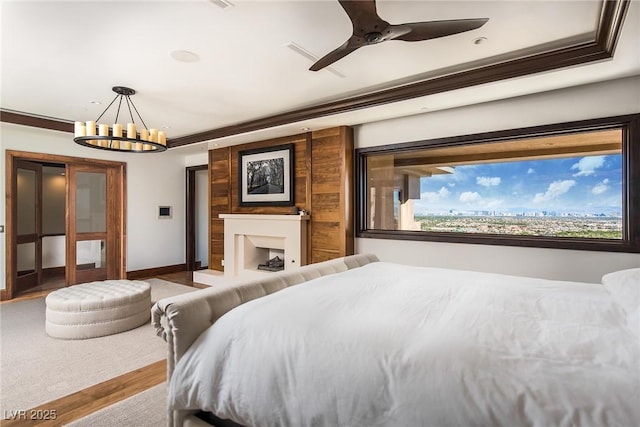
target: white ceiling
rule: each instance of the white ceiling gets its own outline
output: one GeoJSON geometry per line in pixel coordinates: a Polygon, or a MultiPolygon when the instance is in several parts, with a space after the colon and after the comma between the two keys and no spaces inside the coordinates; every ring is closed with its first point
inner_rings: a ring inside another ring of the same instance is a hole
{"type": "MultiPolygon", "coordinates": [[[[256,1],[230,0],[231,7],[221,8],[216,1],[1,1],[1,108],[31,114],[72,121],[96,119],[115,95],[110,87],[123,84],[138,91],[132,99],[149,127],[166,128],[169,139],[184,136],[387,88],[496,61],[536,53],[549,48],[593,39],[602,6],[601,1],[378,1],[378,15],[391,23],[470,18],[489,18],[489,22],[478,30],[424,42],[391,41],[362,48],[334,64],[332,70],[308,71],[313,62],[287,47],[292,42],[319,58],[343,43],[352,34],[350,21],[336,0],[306,1],[256,1]],[[200,60],[188,63],[176,61],[169,54],[177,50],[194,52],[200,60]],[[473,44],[477,37],[486,37],[486,43],[473,44]]],[[[351,125],[640,74],[640,0],[631,3],[616,51],[612,60],[428,96],[398,103],[320,118],[208,142],[212,144],[238,143],[301,132],[303,128],[317,129],[344,124],[351,125]]],[[[206,142],[176,149],[187,151],[208,146],[206,142]]],[[[106,122],[115,118],[111,110],[106,122]]]]}

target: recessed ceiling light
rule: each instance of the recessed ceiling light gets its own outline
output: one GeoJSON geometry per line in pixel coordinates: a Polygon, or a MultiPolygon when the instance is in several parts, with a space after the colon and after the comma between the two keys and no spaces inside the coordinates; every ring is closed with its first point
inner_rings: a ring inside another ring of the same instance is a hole
{"type": "Polygon", "coordinates": [[[193,52],[184,50],[174,50],[168,54],[175,60],[179,62],[190,63],[194,63],[200,60],[200,56],[193,52]]]}
{"type": "Polygon", "coordinates": [[[90,102],[90,104],[98,105],[100,105],[103,104],[99,101],[92,100],[88,102],[90,102]]]}
{"type": "Polygon", "coordinates": [[[486,43],[489,40],[485,37],[479,37],[475,39],[474,38],[473,43],[476,45],[478,45],[486,43]]]}
{"type": "Polygon", "coordinates": [[[301,128],[300,129],[300,130],[304,131],[308,131],[311,129],[308,127],[303,127],[301,128]]]}

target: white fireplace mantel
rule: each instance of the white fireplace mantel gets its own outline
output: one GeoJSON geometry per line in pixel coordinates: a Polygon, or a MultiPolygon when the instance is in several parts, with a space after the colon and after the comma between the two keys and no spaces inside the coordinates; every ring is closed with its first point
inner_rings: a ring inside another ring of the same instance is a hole
{"type": "Polygon", "coordinates": [[[219,214],[218,217],[225,220],[231,220],[254,221],[258,220],[260,221],[264,220],[273,221],[294,221],[298,222],[303,221],[308,221],[310,217],[309,215],[290,215],[248,214],[219,214]]]}
{"type": "Polygon", "coordinates": [[[233,277],[271,273],[256,269],[258,264],[266,261],[275,254],[284,260],[284,270],[297,268],[306,264],[306,224],[309,219],[309,215],[273,215],[251,214],[220,214],[219,218],[224,219],[224,277],[233,277]]]}

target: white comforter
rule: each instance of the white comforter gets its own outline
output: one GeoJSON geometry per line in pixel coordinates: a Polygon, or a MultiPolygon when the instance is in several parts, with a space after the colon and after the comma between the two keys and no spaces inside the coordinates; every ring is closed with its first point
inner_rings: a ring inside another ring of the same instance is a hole
{"type": "Polygon", "coordinates": [[[411,426],[613,426],[630,427],[640,425],[640,344],[624,325],[623,314],[600,285],[553,281],[483,273],[403,266],[389,263],[372,263],[363,267],[304,283],[246,303],[229,312],[199,337],[177,365],[170,382],[169,401],[171,409],[203,409],[248,426],[411,426]]]}

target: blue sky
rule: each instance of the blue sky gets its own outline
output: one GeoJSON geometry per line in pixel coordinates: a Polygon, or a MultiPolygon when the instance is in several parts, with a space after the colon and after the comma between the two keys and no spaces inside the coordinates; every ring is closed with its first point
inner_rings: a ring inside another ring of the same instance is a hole
{"type": "Polygon", "coordinates": [[[415,214],[443,212],[453,209],[459,211],[469,211],[482,210],[508,212],[554,211],[558,213],[594,213],[617,214],[621,213],[622,197],[622,155],[607,155],[530,161],[484,164],[455,167],[455,173],[439,175],[421,179],[421,200],[415,200],[415,214]]]}

